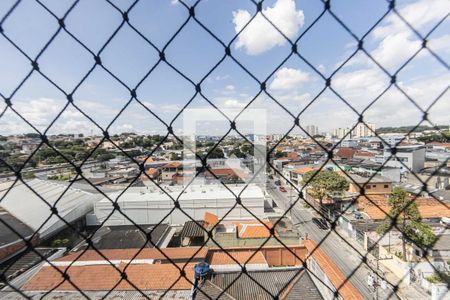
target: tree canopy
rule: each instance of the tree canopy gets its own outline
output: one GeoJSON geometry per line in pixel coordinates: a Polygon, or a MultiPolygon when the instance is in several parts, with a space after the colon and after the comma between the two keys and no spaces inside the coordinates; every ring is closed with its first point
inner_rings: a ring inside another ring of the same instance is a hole
{"type": "Polygon", "coordinates": [[[402,233],[402,243],[403,259],[406,259],[406,242],[412,243],[422,248],[427,249],[433,246],[437,239],[431,227],[423,223],[421,217],[419,210],[415,201],[409,198],[405,190],[399,187],[395,187],[389,198],[389,202],[390,210],[384,221],[377,230],[379,234],[384,233],[390,230],[392,224],[395,224],[397,229],[402,233]]]}
{"type": "Polygon", "coordinates": [[[310,193],[316,198],[322,201],[327,194],[333,192],[342,192],[348,190],[349,184],[345,178],[333,171],[309,171],[303,176],[302,185],[306,185],[311,188],[310,193]]]}

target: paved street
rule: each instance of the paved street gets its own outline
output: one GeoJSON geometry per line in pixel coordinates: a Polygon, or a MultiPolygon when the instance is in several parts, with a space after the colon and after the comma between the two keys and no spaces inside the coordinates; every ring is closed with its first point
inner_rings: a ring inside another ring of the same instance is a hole
{"type": "MultiPolygon", "coordinates": [[[[302,236],[308,235],[308,238],[312,239],[319,243],[323,240],[320,246],[331,259],[332,259],[345,275],[350,276],[350,281],[361,293],[367,299],[376,299],[377,295],[367,285],[367,275],[372,270],[363,263],[360,267],[361,261],[361,256],[347,244],[333,231],[319,229],[311,220],[313,216],[308,209],[303,208],[303,203],[298,202],[288,215],[292,217],[292,222],[296,225],[302,236]],[[356,269],[356,271],[352,276],[351,274],[356,269]]],[[[280,208],[284,210],[288,207],[289,199],[289,192],[284,193],[280,192],[276,186],[268,187],[268,191],[280,208]]],[[[386,299],[391,291],[378,288],[378,299],[386,299]]],[[[392,295],[390,299],[396,299],[396,295],[392,295]]]]}

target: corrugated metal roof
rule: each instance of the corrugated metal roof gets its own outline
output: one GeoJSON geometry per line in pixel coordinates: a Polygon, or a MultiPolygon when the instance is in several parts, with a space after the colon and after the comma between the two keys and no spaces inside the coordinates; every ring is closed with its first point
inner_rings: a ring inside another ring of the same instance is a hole
{"type": "Polygon", "coordinates": [[[21,239],[16,233],[12,231],[3,223],[4,222],[13,228],[17,232],[24,237],[28,237],[33,234],[33,230],[28,226],[24,223],[0,207],[0,218],[3,222],[0,222],[0,247],[12,243],[16,242],[21,239]]]}
{"type": "Polygon", "coordinates": [[[221,300],[231,300],[235,299],[225,292],[220,288],[209,281],[209,280],[204,282],[204,284],[198,287],[195,298],[193,299],[198,300],[214,299],[221,300]]]}
{"type": "MultiPolygon", "coordinates": [[[[4,197],[1,202],[0,206],[22,221],[34,230],[40,229],[38,234],[43,238],[66,226],[56,215],[52,215],[49,205],[48,205],[23,183],[17,182],[10,190],[11,182],[0,184],[0,198],[4,197]],[[40,228],[49,216],[51,218],[40,228]]],[[[57,213],[69,223],[83,216],[93,209],[93,203],[103,197],[100,195],[96,195],[76,189],[68,188],[68,190],[66,185],[35,179],[26,183],[49,204],[53,205],[56,203],[57,213]]]]}
{"type": "Polygon", "coordinates": [[[205,235],[205,231],[203,228],[204,221],[200,220],[202,221],[189,221],[185,222],[185,223],[182,230],[180,234],[181,238],[190,237],[190,238],[195,237],[202,237],[205,235]]]}
{"type": "Polygon", "coordinates": [[[280,295],[287,287],[292,280],[301,272],[302,268],[295,268],[281,269],[270,269],[262,271],[250,271],[245,274],[240,272],[234,272],[220,273],[213,275],[210,280],[212,284],[222,289],[226,289],[226,293],[235,299],[250,300],[259,299],[257,300],[273,299],[275,295],[280,295]],[[262,287],[266,289],[265,291],[262,287]]]}
{"type": "Polygon", "coordinates": [[[323,298],[309,275],[308,271],[304,271],[299,277],[290,290],[285,300],[322,300],[323,298]]]}

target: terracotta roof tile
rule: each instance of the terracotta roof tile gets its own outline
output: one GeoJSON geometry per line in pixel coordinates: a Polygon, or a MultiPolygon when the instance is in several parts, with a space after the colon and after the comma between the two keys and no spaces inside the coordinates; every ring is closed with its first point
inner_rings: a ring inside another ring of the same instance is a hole
{"type": "Polygon", "coordinates": [[[311,171],[317,170],[317,168],[309,167],[300,167],[302,168],[297,168],[293,170],[292,171],[292,172],[300,174],[304,174],[311,171]]]}
{"type": "Polygon", "coordinates": [[[287,158],[290,160],[298,160],[299,158],[299,154],[295,152],[290,152],[287,154],[287,158]]]}
{"type": "Polygon", "coordinates": [[[367,151],[359,150],[358,152],[357,150],[355,154],[354,152],[354,156],[372,157],[375,157],[375,153],[374,153],[367,151]]]}
{"type": "Polygon", "coordinates": [[[250,264],[266,264],[267,262],[262,252],[257,250],[256,254],[254,250],[232,250],[228,251],[228,256],[225,252],[221,251],[211,251],[208,255],[208,262],[212,265],[223,265],[236,264],[236,263],[235,260],[240,264],[243,264],[247,262],[250,264]],[[255,253],[255,255],[248,261],[248,259],[255,253]],[[234,261],[229,255],[230,255],[235,259],[234,261]]]}
{"type": "Polygon", "coordinates": [[[164,165],[161,167],[162,169],[169,168],[177,168],[183,165],[181,164],[183,163],[177,162],[170,162],[172,163],[168,163],[164,165]]]}
{"type": "MultiPolygon", "coordinates": [[[[357,207],[362,211],[366,213],[371,219],[378,220],[384,219],[386,216],[385,211],[387,214],[390,210],[387,197],[373,195],[368,198],[373,201],[371,202],[364,196],[359,197],[357,207]]],[[[420,214],[422,218],[431,218],[450,217],[450,208],[448,204],[442,203],[433,198],[418,198],[414,200],[419,210],[420,214]]]]}
{"type": "Polygon", "coordinates": [[[349,159],[353,158],[354,154],[355,154],[356,150],[352,148],[338,148],[340,149],[336,152],[335,156],[342,158],[349,159]]]}
{"type": "MultiPolygon", "coordinates": [[[[28,281],[22,288],[22,290],[32,291],[51,290],[68,291],[75,290],[74,284],[80,289],[85,291],[102,290],[111,290],[121,280],[121,276],[119,272],[110,265],[91,265],[87,266],[72,266],[66,271],[74,285],[68,281],[64,281],[60,273],[53,266],[45,266],[28,281]]],[[[126,270],[127,278],[133,285],[124,280],[122,280],[114,290],[135,290],[134,285],[141,290],[162,290],[170,288],[176,290],[191,288],[191,284],[186,278],[181,277],[178,268],[171,264],[136,264],[129,266],[126,270]]],[[[186,276],[190,281],[194,275],[194,264],[188,264],[185,268],[186,276]]],[[[65,271],[67,267],[58,267],[61,271],[65,271]]],[[[122,270],[126,265],[122,264],[118,268],[122,270]]],[[[180,268],[184,266],[179,265],[180,268]]]]}
{"type": "Polygon", "coordinates": [[[219,220],[217,216],[217,215],[214,214],[209,212],[205,212],[204,217],[204,223],[205,227],[212,226],[214,226],[219,220]]]}
{"type": "MultiPolygon", "coordinates": [[[[258,221],[256,220],[257,221],[241,222],[237,224],[238,236],[241,238],[265,238],[270,237],[270,231],[265,227],[272,228],[273,224],[269,221],[264,221],[265,226],[258,221]]],[[[275,235],[279,235],[278,234],[275,230],[275,235]]]]}
{"type": "Polygon", "coordinates": [[[145,163],[150,163],[154,162],[154,159],[152,157],[148,157],[147,159],[146,157],[145,163]]]}
{"type": "MultiPolygon", "coordinates": [[[[159,172],[160,171],[156,168],[150,168],[144,172],[151,178],[156,178],[158,176],[159,172]]],[[[141,175],[142,178],[147,179],[148,179],[147,176],[143,175],[141,175]]]]}
{"type": "Polygon", "coordinates": [[[312,240],[304,240],[303,242],[308,251],[308,254],[312,252],[312,256],[316,262],[331,282],[335,288],[340,287],[339,291],[339,295],[345,300],[364,299],[355,287],[348,281],[346,276],[342,272],[326,254],[318,247],[316,242],[312,240]]]}

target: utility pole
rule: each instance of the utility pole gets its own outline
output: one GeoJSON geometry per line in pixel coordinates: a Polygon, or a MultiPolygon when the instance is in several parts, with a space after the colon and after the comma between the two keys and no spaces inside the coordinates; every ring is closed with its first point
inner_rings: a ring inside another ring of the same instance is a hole
{"type": "Polygon", "coordinates": [[[376,275],[373,279],[373,287],[375,291],[375,299],[379,300],[379,292],[378,290],[381,285],[382,289],[386,289],[387,286],[385,281],[384,278],[384,272],[381,272],[380,268],[379,267],[379,261],[382,260],[388,260],[393,258],[391,257],[380,258],[379,255],[377,255],[376,260],[376,271],[375,275],[376,275]],[[378,274],[382,273],[383,278],[378,274]]]}

